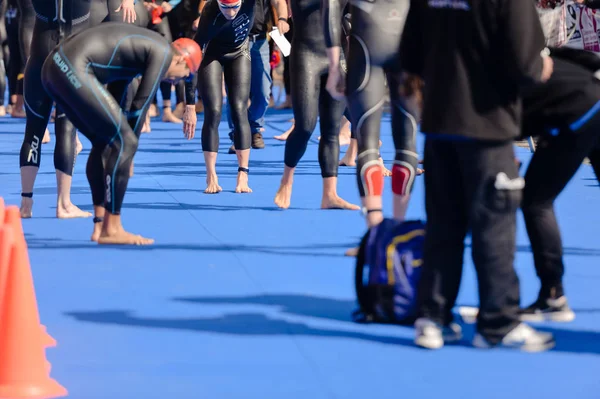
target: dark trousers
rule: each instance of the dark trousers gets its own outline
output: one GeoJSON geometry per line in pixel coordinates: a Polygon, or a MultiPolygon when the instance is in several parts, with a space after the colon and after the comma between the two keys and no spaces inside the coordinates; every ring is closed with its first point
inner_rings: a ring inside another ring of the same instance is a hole
{"type": "Polygon", "coordinates": [[[585,157],[589,156],[597,176],[600,180],[600,154],[598,148],[600,133],[600,115],[597,114],[581,128],[575,132],[566,130],[554,137],[543,137],[539,140],[536,152],[533,156],[525,175],[526,184],[523,194],[523,201],[522,208],[525,222],[532,249],[537,274],[541,281],[540,298],[545,299],[551,297],[555,298],[563,295],[562,279],[564,272],[562,239],[554,210],[554,202],[580,167],[585,157]]]}
{"type": "Polygon", "coordinates": [[[419,316],[428,318],[435,322],[447,325],[453,318],[451,311],[455,304],[461,281],[465,237],[470,230],[472,238],[472,257],[476,269],[479,289],[480,307],[477,323],[477,330],[492,344],[497,343],[518,324],[518,314],[520,302],[519,281],[513,265],[516,248],[516,213],[521,201],[522,189],[496,188],[497,176],[503,172],[513,185],[519,176],[512,142],[493,143],[477,141],[449,141],[427,137],[424,156],[427,229],[425,242],[423,271],[418,292],[419,316]]]}

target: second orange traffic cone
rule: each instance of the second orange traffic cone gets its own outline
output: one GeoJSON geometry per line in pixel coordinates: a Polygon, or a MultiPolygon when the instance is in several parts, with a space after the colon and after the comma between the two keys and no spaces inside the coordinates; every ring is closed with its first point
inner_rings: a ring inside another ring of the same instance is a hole
{"type": "Polygon", "coordinates": [[[3,294],[0,329],[0,394],[2,398],[46,399],[64,396],[68,394],[66,389],[49,376],[49,365],[46,359],[43,337],[39,329],[39,317],[30,266],[27,262],[27,257],[18,253],[26,251],[26,247],[19,245],[19,240],[15,238],[13,229],[6,225],[0,229],[2,236],[2,249],[6,248],[5,242],[12,240],[10,260],[5,288],[1,293],[3,294]]]}

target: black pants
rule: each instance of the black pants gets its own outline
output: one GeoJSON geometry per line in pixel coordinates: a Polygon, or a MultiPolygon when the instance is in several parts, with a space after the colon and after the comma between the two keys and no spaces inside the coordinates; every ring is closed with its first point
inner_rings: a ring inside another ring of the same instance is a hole
{"type": "Polygon", "coordinates": [[[554,202],[580,167],[585,157],[589,155],[597,177],[600,170],[600,158],[597,150],[589,151],[599,144],[600,132],[600,115],[596,114],[586,125],[576,132],[564,131],[554,137],[542,137],[538,143],[537,149],[529,165],[525,175],[526,184],[524,189],[522,209],[526,226],[532,249],[537,274],[541,281],[540,298],[559,297],[563,295],[562,279],[564,272],[562,239],[554,210],[554,202]]]}
{"type": "Polygon", "coordinates": [[[521,189],[495,189],[498,174],[505,173],[509,179],[518,179],[519,173],[514,160],[513,142],[489,143],[478,141],[448,141],[427,137],[425,147],[425,187],[427,224],[422,275],[418,292],[419,315],[441,324],[449,324],[453,317],[451,311],[455,304],[461,281],[465,236],[470,230],[472,238],[472,256],[476,269],[479,289],[480,307],[477,323],[477,330],[492,344],[497,343],[518,324],[517,317],[520,303],[519,282],[513,266],[516,244],[516,214],[521,198],[521,189]]]}
{"type": "Polygon", "coordinates": [[[219,49],[209,47],[201,64],[198,74],[204,106],[205,119],[202,129],[202,150],[208,152],[218,152],[219,146],[219,134],[218,130],[221,118],[223,99],[222,87],[223,77],[227,91],[232,120],[234,127],[234,145],[236,150],[246,150],[251,148],[251,136],[247,110],[247,103],[250,95],[251,73],[251,58],[246,44],[242,49],[233,54],[222,54],[219,49]]]}

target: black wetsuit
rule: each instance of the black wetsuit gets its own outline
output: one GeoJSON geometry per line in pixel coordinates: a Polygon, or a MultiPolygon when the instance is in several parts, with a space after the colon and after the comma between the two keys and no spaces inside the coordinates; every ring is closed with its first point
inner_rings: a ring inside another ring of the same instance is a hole
{"type": "MultiPolygon", "coordinates": [[[[244,0],[235,18],[229,22],[221,13],[216,0],[212,0],[205,5],[194,40],[203,48],[204,56],[197,76],[199,80],[205,115],[202,130],[202,150],[209,152],[218,152],[219,144],[219,134],[218,129],[220,121],[223,101],[222,90],[222,73],[226,85],[232,121],[234,126],[234,143],[236,150],[245,150],[251,147],[251,137],[247,109],[247,103],[249,98],[251,78],[251,60],[248,48],[248,35],[253,24],[254,16],[255,0],[244,0]]],[[[195,104],[196,76],[192,82],[186,82],[186,105],[195,104]]]]}
{"type": "MultiPolygon", "coordinates": [[[[536,271],[541,283],[538,301],[524,312],[534,314],[536,309],[547,309],[546,300],[560,298],[564,293],[562,281],[564,271],[562,239],[554,210],[554,202],[580,167],[585,157],[594,151],[600,143],[600,81],[592,75],[600,69],[600,59],[593,53],[565,48],[554,50],[554,70],[550,79],[546,84],[538,85],[524,96],[523,101],[524,112],[523,133],[528,136],[540,135],[538,146],[526,171],[522,210],[532,249],[536,271]]],[[[594,157],[589,157],[595,170],[600,170],[599,160],[594,157]]]]}
{"type": "MultiPolygon", "coordinates": [[[[39,167],[41,160],[41,142],[48,124],[53,102],[49,95],[43,89],[41,79],[41,68],[50,51],[63,39],[88,27],[90,6],[90,0],[66,0],[60,1],[34,0],[33,4],[36,14],[36,18],[30,50],[30,55],[25,68],[24,89],[24,99],[27,118],[24,139],[20,153],[20,166],[34,166],[39,167]]],[[[68,175],[72,174],[75,157],[75,128],[65,117],[63,112],[57,107],[55,126],[55,144],[54,161],[55,169],[68,175]]],[[[25,196],[31,196],[31,193],[21,193],[25,196]]]]}
{"type": "MultiPolygon", "coordinates": [[[[418,156],[416,152],[416,138],[418,117],[418,103],[402,95],[401,67],[398,51],[405,22],[410,4],[410,0],[393,0],[355,1],[351,0],[351,25],[347,57],[346,94],[353,127],[358,143],[357,172],[358,186],[361,197],[381,194],[378,190],[380,186],[370,187],[369,179],[371,167],[379,168],[379,144],[381,120],[386,93],[385,82],[387,80],[392,106],[392,131],[396,152],[393,170],[393,186],[395,194],[409,194],[412,189],[418,162],[418,156]]],[[[340,10],[338,0],[322,0],[324,15],[324,31],[328,47],[341,47],[340,22],[340,10]]]]}
{"type": "Polygon", "coordinates": [[[87,166],[87,175],[91,189],[94,206],[104,205],[107,211],[119,215],[129,178],[130,166],[138,146],[139,135],[146,113],[159,84],[170,65],[173,55],[170,44],[160,35],[147,29],[127,24],[108,22],[92,28],[65,41],[50,54],[42,68],[42,80],[45,88],[82,133],[93,143],[87,166]],[[142,78],[129,112],[125,115],[120,104],[123,99],[115,99],[102,87],[106,83],[119,80],[129,82],[140,74],[142,78]]]}
{"type": "Polygon", "coordinates": [[[7,7],[5,17],[7,36],[8,58],[7,71],[9,86],[9,91],[10,95],[22,95],[23,91],[22,76],[20,80],[18,75],[22,75],[24,68],[19,41],[19,14],[16,0],[5,0],[7,7]]]}
{"type": "MultiPolygon", "coordinates": [[[[285,165],[292,168],[296,167],[306,150],[308,142],[314,130],[319,118],[321,138],[319,142],[318,155],[322,178],[336,177],[338,173],[339,153],[339,130],[342,116],[345,108],[345,104],[332,98],[326,90],[326,85],[328,74],[328,61],[325,38],[322,30],[323,22],[320,10],[320,0],[291,0],[290,4],[294,21],[294,32],[291,45],[290,61],[291,91],[292,105],[295,123],[294,128],[286,140],[284,160],[285,165]]],[[[341,15],[337,22],[339,36],[343,35],[339,28],[342,23],[341,15]]],[[[345,6],[345,0],[341,1],[340,10],[345,6]]]]}

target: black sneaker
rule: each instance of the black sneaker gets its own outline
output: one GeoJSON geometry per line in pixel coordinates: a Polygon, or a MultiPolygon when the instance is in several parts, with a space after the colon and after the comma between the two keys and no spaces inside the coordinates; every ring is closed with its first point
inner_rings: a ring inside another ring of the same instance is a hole
{"type": "Polygon", "coordinates": [[[575,318],[575,314],[571,309],[568,304],[566,296],[564,295],[558,298],[548,298],[544,299],[540,298],[530,306],[522,310],[521,311],[520,318],[522,321],[535,322],[551,321],[558,322],[572,322],[575,318]]]}

